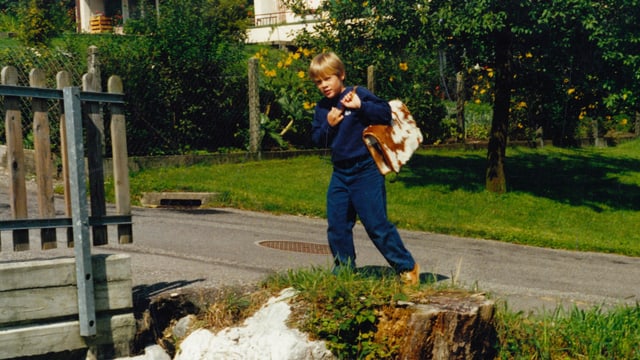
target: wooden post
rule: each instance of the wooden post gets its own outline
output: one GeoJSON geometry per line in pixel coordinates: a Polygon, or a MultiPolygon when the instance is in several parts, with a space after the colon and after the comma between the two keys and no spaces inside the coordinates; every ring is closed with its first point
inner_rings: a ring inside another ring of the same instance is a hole
{"type": "MultiPolygon", "coordinates": [[[[104,124],[100,108],[100,104],[96,102],[85,102],[84,107],[83,114],[86,114],[86,149],[87,153],[90,195],[91,215],[95,217],[106,216],[106,204],[104,186],[103,153],[104,145],[104,124]]],[[[105,225],[92,225],[93,245],[103,245],[108,243],[107,228],[105,225]]],[[[82,81],[83,91],[99,92],[100,89],[95,88],[96,83],[93,75],[90,72],[82,77],[82,81]]]]}
{"type": "Polygon", "coordinates": [[[594,146],[597,147],[605,147],[606,143],[603,138],[600,137],[599,129],[599,125],[597,119],[593,119],[595,120],[592,120],[592,129],[594,141],[594,146]]]}
{"type": "MultiPolygon", "coordinates": [[[[86,145],[89,169],[89,181],[91,204],[91,216],[98,217],[106,215],[106,202],[104,188],[104,176],[103,161],[105,145],[104,124],[100,104],[96,102],[90,102],[85,105],[84,113],[86,113],[88,119],[86,128],[87,136],[87,145],[86,145]]],[[[88,47],[88,73],[82,77],[82,85],[83,91],[102,92],[102,87],[98,48],[95,46],[88,47]]],[[[92,227],[93,241],[93,245],[103,245],[108,243],[108,235],[106,226],[100,225],[92,227]]]]}
{"type": "MultiPolygon", "coordinates": [[[[46,99],[36,98],[32,98],[33,120],[33,132],[35,156],[36,181],[38,189],[37,194],[39,213],[40,218],[55,218],[55,212],[53,190],[53,169],[48,116],[48,108],[46,99]]],[[[51,249],[57,247],[55,228],[40,228],[41,236],[41,249],[51,249]]],[[[29,75],[30,86],[36,88],[46,88],[46,84],[45,73],[39,69],[32,69],[29,75]]]]}
{"type": "MultiPolygon", "coordinates": [[[[60,142],[61,152],[62,172],[64,188],[65,215],[70,218],[72,215],[69,178],[69,169],[67,144],[68,144],[66,132],[66,119],[65,115],[64,100],[59,100],[60,116],[60,142]]],[[[67,71],[62,71],[57,73],[56,77],[57,89],[61,90],[72,85],[71,75],[67,71]]],[[[71,227],[67,229],[67,247],[73,247],[73,228],[71,227]]]]}
{"type": "Polygon", "coordinates": [[[544,131],[542,126],[540,126],[536,129],[535,136],[535,142],[537,147],[539,148],[543,148],[544,146],[544,131]]]}
{"type": "Polygon", "coordinates": [[[88,49],[88,59],[87,57],[88,74],[92,74],[93,76],[91,79],[91,84],[89,84],[88,88],[93,89],[89,91],[101,92],[102,90],[101,75],[99,57],[99,52],[97,46],[90,46],[88,49]]]}
{"type": "MultiPolygon", "coordinates": [[[[116,210],[119,215],[131,215],[130,187],[129,182],[126,130],[125,118],[123,105],[114,103],[110,105],[111,113],[111,131],[114,183],[116,210]]],[[[120,244],[132,243],[132,224],[122,224],[118,226],[118,236],[120,244]]],[[[112,93],[123,94],[123,86],[121,78],[117,76],[111,76],[108,81],[108,92],[112,93]]]]}
{"type": "Polygon", "coordinates": [[[464,73],[461,71],[456,74],[456,113],[458,136],[458,140],[460,140],[464,143],[466,140],[466,133],[465,120],[464,107],[465,103],[464,84],[464,73]]]}
{"type": "MultiPolygon", "coordinates": [[[[18,98],[6,96],[4,105],[5,109],[5,127],[7,151],[7,167],[10,179],[10,205],[14,219],[22,219],[27,218],[27,201],[25,175],[25,161],[23,145],[23,137],[21,115],[18,98]]],[[[29,250],[29,235],[28,230],[13,230],[13,245],[14,251],[29,250]]],[[[16,86],[18,82],[18,73],[16,67],[6,67],[1,70],[0,81],[1,85],[11,85],[16,86]]]]}
{"type": "Polygon", "coordinates": [[[375,93],[375,66],[371,65],[367,67],[367,88],[373,93],[375,93]]]}
{"type": "Polygon", "coordinates": [[[255,57],[248,60],[248,86],[249,108],[249,152],[252,154],[257,154],[259,149],[259,135],[260,131],[259,112],[260,114],[259,103],[258,66],[258,61],[255,57]]]}

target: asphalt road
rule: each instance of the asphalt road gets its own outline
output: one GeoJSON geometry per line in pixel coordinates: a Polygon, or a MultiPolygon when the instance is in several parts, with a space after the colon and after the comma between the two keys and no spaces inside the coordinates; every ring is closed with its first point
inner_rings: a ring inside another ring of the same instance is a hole
{"type": "MultiPolygon", "coordinates": [[[[109,245],[93,248],[93,253],[129,253],[132,259],[134,294],[146,296],[188,288],[244,284],[258,281],[274,271],[311,266],[330,266],[330,256],[301,249],[282,250],[262,245],[265,240],[290,247],[311,243],[321,250],[326,248],[326,220],[296,216],[267,214],[230,209],[197,209],[135,208],[133,212],[133,244],[118,245],[114,228],[110,230],[109,245]]],[[[527,311],[552,310],[559,305],[589,307],[596,305],[635,304],[640,301],[640,258],[585,252],[555,250],[510,244],[484,239],[463,238],[423,232],[400,231],[405,243],[421,266],[423,279],[435,277],[444,282],[453,282],[488,293],[499,300],[506,300],[510,309],[527,311]]],[[[10,232],[2,232],[0,262],[67,256],[73,256],[73,249],[66,249],[64,231],[58,230],[58,249],[40,251],[38,231],[30,231],[31,250],[17,253],[12,250],[10,232]]],[[[360,225],[356,229],[357,266],[387,266],[367,236],[360,225]]],[[[5,179],[0,176],[0,219],[10,218],[10,211],[5,179]]],[[[62,209],[62,198],[56,198],[56,207],[62,209]]]]}

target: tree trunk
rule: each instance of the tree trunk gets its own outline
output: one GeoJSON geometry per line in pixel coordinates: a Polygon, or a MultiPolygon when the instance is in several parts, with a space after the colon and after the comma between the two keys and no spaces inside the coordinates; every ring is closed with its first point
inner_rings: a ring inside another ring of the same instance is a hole
{"type": "Polygon", "coordinates": [[[510,29],[504,29],[496,34],[496,41],[495,45],[496,59],[495,68],[496,74],[495,97],[493,109],[493,116],[488,148],[488,166],[486,174],[486,189],[491,192],[500,193],[506,193],[506,182],[504,164],[506,150],[508,129],[510,95],[512,74],[511,61],[511,33],[510,29]]]}
{"type": "Polygon", "coordinates": [[[496,356],[495,346],[497,338],[494,322],[495,306],[492,300],[487,300],[482,294],[463,295],[445,292],[428,297],[428,304],[413,305],[413,312],[407,322],[405,341],[400,346],[400,360],[414,360],[429,359],[433,360],[456,359],[492,359],[496,356]]]}

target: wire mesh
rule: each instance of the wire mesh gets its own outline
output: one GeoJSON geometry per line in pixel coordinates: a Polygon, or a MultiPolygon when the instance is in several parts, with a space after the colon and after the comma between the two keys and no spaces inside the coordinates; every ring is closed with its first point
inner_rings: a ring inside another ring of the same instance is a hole
{"type": "MultiPolygon", "coordinates": [[[[162,79],[162,69],[151,66],[147,75],[150,80],[125,78],[125,107],[127,126],[127,146],[130,156],[193,154],[246,148],[248,137],[248,116],[246,86],[246,75],[231,77],[197,73],[196,77],[208,77],[208,84],[214,84],[208,88],[180,84],[183,79],[162,79]],[[159,91],[163,91],[163,99],[173,98],[173,101],[158,102],[159,91]],[[229,84],[234,84],[229,91],[229,84]]],[[[17,46],[0,49],[0,69],[10,65],[18,69],[18,86],[29,86],[29,73],[36,68],[46,73],[47,88],[56,88],[56,74],[63,70],[70,74],[73,86],[82,86],[82,75],[87,73],[87,54],[73,53],[56,48],[42,50],[17,46]]],[[[59,124],[61,109],[58,100],[49,100],[48,108],[53,157],[60,153],[59,124]]],[[[21,104],[24,149],[33,149],[32,121],[33,115],[30,99],[23,98],[21,104]]],[[[108,73],[116,62],[121,68],[127,59],[105,59],[98,60],[106,65],[101,69],[103,90],[106,91],[107,78],[112,75],[123,75],[108,73]]],[[[0,144],[5,142],[5,118],[0,121],[0,144]]],[[[105,127],[109,127],[109,109],[106,105],[103,110],[105,127]]],[[[5,114],[4,104],[0,100],[0,114],[5,114]]],[[[108,145],[105,149],[105,156],[110,157],[110,150],[108,145]]],[[[105,143],[111,142],[107,130],[105,143]]]]}
{"type": "MultiPolygon", "coordinates": [[[[16,68],[18,77],[18,86],[30,86],[30,74],[33,69],[39,69],[45,73],[46,88],[56,88],[56,76],[59,71],[67,71],[71,77],[73,84],[81,84],[82,68],[86,66],[86,60],[67,52],[55,49],[45,51],[27,47],[12,47],[10,48],[0,49],[0,66],[3,70],[9,66],[16,68]]],[[[21,117],[23,133],[23,145],[25,149],[33,149],[33,112],[31,98],[20,98],[21,117]]],[[[58,100],[47,100],[48,118],[50,126],[52,152],[56,155],[60,153],[60,133],[59,129],[61,110],[58,100]]],[[[0,122],[0,139],[5,140],[5,123],[4,118],[0,122]]],[[[5,114],[4,102],[0,100],[0,114],[5,114]]]]}

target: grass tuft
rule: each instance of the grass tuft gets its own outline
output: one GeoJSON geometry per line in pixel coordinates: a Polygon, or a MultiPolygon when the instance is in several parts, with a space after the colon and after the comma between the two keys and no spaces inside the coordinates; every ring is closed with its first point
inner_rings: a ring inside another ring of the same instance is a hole
{"type": "Polygon", "coordinates": [[[395,306],[399,300],[407,301],[424,297],[426,293],[434,290],[428,283],[419,287],[404,287],[391,268],[366,267],[353,270],[347,267],[342,268],[335,273],[327,269],[317,268],[291,270],[271,276],[264,281],[263,286],[271,291],[289,287],[295,288],[299,293],[292,307],[291,325],[310,334],[313,338],[325,340],[329,349],[341,359],[393,359],[397,355],[404,323],[409,317],[411,311],[395,306]]]}
{"type": "Polygon", "coordinates": [[[507,308],[498,312],[498,329],[500,345],[500,359],[536,358],[543,359],[640,359],[640,304],[635,306],[622,306],[605,311],[600,307],[584,310],[577,307],[567,310],[561,307],[551,312],[536,315],[510,312],[507,308]]]}

